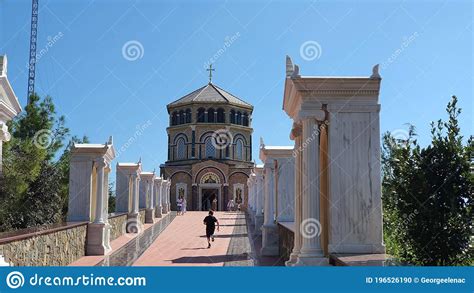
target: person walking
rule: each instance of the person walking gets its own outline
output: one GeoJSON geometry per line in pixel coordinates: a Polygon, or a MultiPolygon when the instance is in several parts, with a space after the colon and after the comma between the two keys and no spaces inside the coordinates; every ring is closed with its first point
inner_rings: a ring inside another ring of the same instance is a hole
{"type": "Polygon", "coordinates": [[[213,216],[213,213],[214,214],[212,210],[210,210],[208,216],[205,217],[203,221],[204,225],[206,225],[206,236],[208,243],[208,247],[206,248],[211,248],[211,238],[213,243],[215,239],[214,235],[217,222],[217,231],[219,231],[220,227],[219,223],[216,217],[213,216]]]}
{"type": "Polygon", "coordinates": [[[235,204],[233,199],[230,199],[227,205],[227,210],[229,211],[233,211],[235,207],[235,204]]]}
{"type": "Polygon", "coordinates": [[[214,197],[213,201],[212,202],[212,210],[215,211],[217,210],[217,204],[218,200],[217,202],[217,197],[214,197]]]}
{"type": "Polygon", "coordinates": [[[187,202],[185,197],[183,197],[182,206],[182,214],[184,215],[186,213],[187,209],[187,202]]]}
{"type": "Polygon", "coordinates": [[[179,197],[177,203],[177,214],[178,216],[182,214],[182,212],[183,198],[181,197],[179,197]]]}

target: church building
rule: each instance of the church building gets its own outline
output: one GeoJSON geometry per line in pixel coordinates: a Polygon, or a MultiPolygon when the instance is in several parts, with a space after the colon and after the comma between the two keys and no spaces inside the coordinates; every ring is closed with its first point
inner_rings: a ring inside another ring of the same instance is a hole
{"type": "Polygon", "coordinates": [[[229,200],[233,199],[236,204],[241,204],[242,209],[247,208],[248,196],[247,180],[254,165],[252,161],[252,134],[251,121],[253,106],[209,81],[206,85],[167,105],[169,115],[168,140],[168,159],[161,167],[161,174],[172,182],[170,193],[172,211],[176,209],[177,201],[181,197],[186,199],[188,210],[208,210],[212,207],[219,211],[226,210],[229,200]]]}

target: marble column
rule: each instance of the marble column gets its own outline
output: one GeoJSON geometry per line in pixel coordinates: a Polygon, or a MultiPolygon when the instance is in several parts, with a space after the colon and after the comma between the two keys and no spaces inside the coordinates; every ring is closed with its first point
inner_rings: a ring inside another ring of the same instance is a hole
{"type": "Polygon", "coordinates": [[[319,158],[319,139],[314,134],[318,127],[316,119],[312,117],[305,117],[302,122],[302,136],[305,144],[302,147],[302,155],[303,159],[302,170],[302,204],[303,210],[300,231],[302,235],[302,244],[295,265],[299,266],[324,265],[328,265],[328,259],[323,254],[320,237],[321,233],[320,214],[320,197],[319,158]]]}
{"type": "Polygon", "coordinates": [[[162,180],[161,190],[162,192],[162,200],[163,210],[163,214],[167,214],[169,211],[168,199],[167,188],[167,180],[162,180]]]}
{"type": "Polygon", "coordinates": [[[110,163],[115,157],[115,152],[112,142],[112,137],[106,144],[73,144],[71,151],[69,182],[69,200],[67,222],[89,222],[87,230],[86,255],[106,255],[110,250],[110,227],[108,223],[108,173],[110,169],[110,163]]]}
{"type": "Polygon", "coordinates": [[[255,221],[255,230],[254,230],[256,235],[260,235],[262,232],[261,228],[263,224],[263,208],[264,198],[263,169],[261,168],[257,168],[256,171],[255,183],[253,187],[254,191],[254,194],[256,198],[255,221]]]}
{"type": "Polygon", "coordinates": [[[168,211],[171,211],[171,193],[170,195],[171,187],[171,180],[169,179],[167,183],[167,199],[168,207],[168,211]]]}
{"type": "Polygon", "coordinates": [[[105,223],[104,206],[104,168],[106,167],[106,163],[105,160],[101,159],[102,160],[97,160],[95,163],[96,172],[97,176],[96,196],[96,200],[95,219],[93,223],[96,224],[103,224],[105,223]]]}
{"type": "Polygon", "coordinates": [[[253,180],[252,176],[253,174],[252,172],[247,180],[248,194],[248,211],[249,217],[251,221],[254,221],[255,211],[254,201],[253,186],[253,180]]]}
{"type": "Polygon", "coordinates": [[[156,197],[155,204],[155,217],[157,218],[161,218],[162,216],[162,208],[161,183],[162,179],[160,178],[155,178],[154,182],[155,188],[154,186],[155,199],[156,197]]]}
{"type": "Polygon", "coordinates": [[[264,222],[262,228],[262,245],[261,254],[265,256],[269,256],[278,255],[278,229],[276,224],[274,220],[274,205],[275,201],[274,190],[274,178],[273,161],[265,162],[264,169],[264,222]]]}
{"type": "Polygon", "coordinates": [[[294,245],[289,260],[285,264],[288,266],[293,266],[297,262],[297,258],[300,252],[302,240],[302,237],[300,231],[300,226],[302,218],[302,192],[301,188],[302,186],[301,182],[302,176],[302,159],[301,146],[302,142],[301,131],[301,127],[297,124],[292,131],[291,137],[295,142],[295,151],[294,149],[295,163],[294,173],[295,181],[295,189],[294,193],[295,197],[295,206],[294,211],[295,215],[294,226],[294,245]]]}
{"type": "Polygon", "coordinates": [[[94,167],[96,170],[96,197],[95,218],[93,223],[89,224],[87,230],[87,245],[86,250],[88,255],[104,255],[111,251],[110,242],[110,226],[108,223],[107,215],[104,214],[104,207],[108,202],[105,192],[108,189],[104,187],[105,179],[104,181],[105,169],[107,166],[107,162],[102,158],[94,161],[94,167]]]}
{"type": "Polygon", "coordinates": [[[154,172],[141,172],[140,175],[141,180],[140,189],[140,202],[141,208],[145,208],[145,223],[154,223],[154,201],[153,196],[154,188],[154,182],[155,176],[154,172]]]}

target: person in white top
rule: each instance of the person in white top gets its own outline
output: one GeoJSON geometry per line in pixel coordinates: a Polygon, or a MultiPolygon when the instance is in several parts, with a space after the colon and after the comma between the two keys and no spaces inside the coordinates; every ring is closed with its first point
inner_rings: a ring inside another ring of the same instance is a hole
{"type": "Polygon", "coordinates": [[[235,207],[235,204],[233,199],[230,199],[227,205],[227,210],[229,211],[233,211],[235,207]]]}
{"type": "Polygon", "coordinates": [[[182,214],[183,216],[186,212],[186,210],[187,202],[185,197],[183,197],[182,202],[182,214]]]}

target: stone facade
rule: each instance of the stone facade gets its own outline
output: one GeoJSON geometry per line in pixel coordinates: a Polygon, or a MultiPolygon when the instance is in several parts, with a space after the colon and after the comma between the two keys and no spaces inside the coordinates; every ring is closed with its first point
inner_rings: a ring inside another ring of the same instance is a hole
{"type": "Polygon", "coordinates": [[[253,166],[252,159],[252,140],[251,115],[254,107],[239,99],[214,85],[210,83],[205,86],[168,105],[168,112],[170,116],[170,125],[167,129],[168,137],[168,161],[161,168],[161,176],[171,179],[170,193],[171,209],[176,209],[176,204],[179,197],[186,198],[187,210],[206,210],[212,207],[213,198],[217,199],[217,210],[225,210],[228,202],[231,198],[241,203],[241,208],[246,209],[248,202],[248,189],[246,183],[253,166]]]}
{"type": "Polygon", "coordinates": [[[109,216],[110,234],[110,241],[114,240],[124,234],[126,231],[125,226],[126,228],[127,218],[127,213],[118,213],[120,214],[115,214],[111,216],[109,216]]]}
{"type": "Polygon", "coordinates": [[[7,142],[11,139],[11,135],[8,130],[7,122],[11,120],[20,113],[22,109],[7,77],[7,56],[0,56],[0,178],[2,175],[2,145],[4,141],[7,142]]]}
{"type": "Polygon", "coordinates": [[[10,243],[7,238],[0,240],[0,255],[4,255],[5,261],[15,266],[64,266],[86,255],[86,245],[87,223],[83,223],[67,226],[62,229],[53,229],[41,231],[41,233],[22,234],[19,240],[12,240],[10,243]]]}
{"type": "Polygon", "coordinates": [[[370,76],[352,77],[334,77],[300,76],[298,66],[287,56],[286,65],[286,76],[283,103],[283,108],[294,123],[289,137],[295,141],[295,233],[294,248],[287,265],[328,265],[328,254],[385,253],[385,248],[383,242],[381,192],[379,97],[381,78],[378,72],[378,65],[374,66],[370,76]]]}

